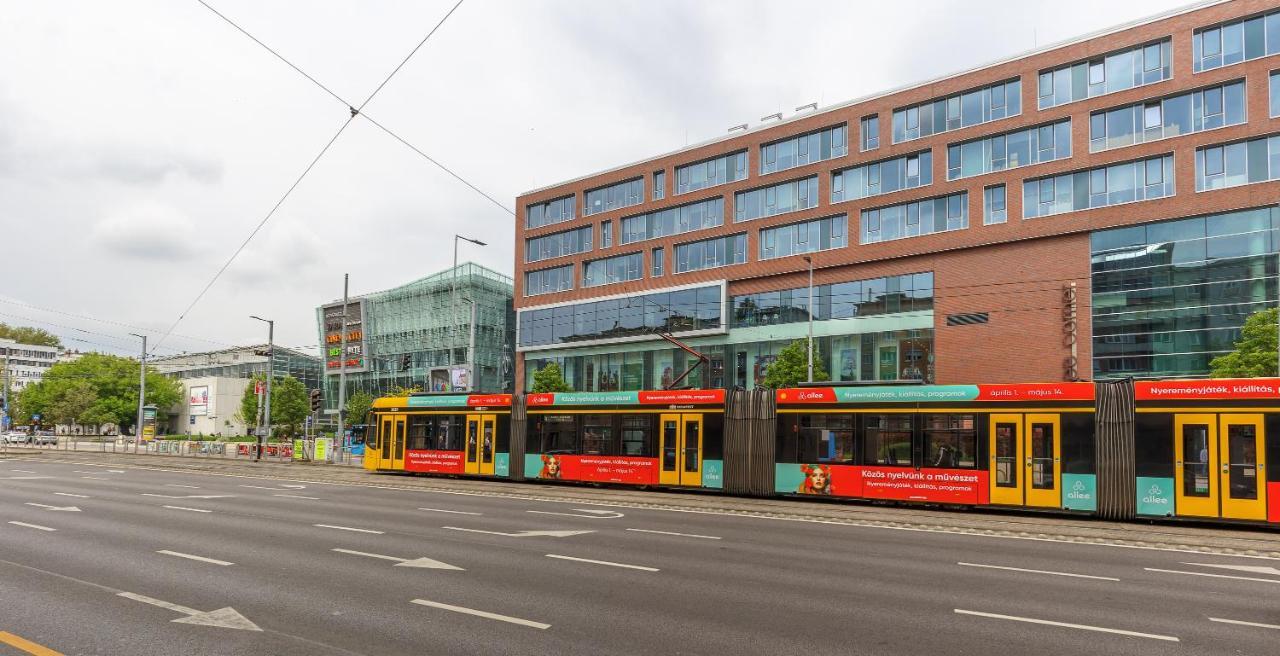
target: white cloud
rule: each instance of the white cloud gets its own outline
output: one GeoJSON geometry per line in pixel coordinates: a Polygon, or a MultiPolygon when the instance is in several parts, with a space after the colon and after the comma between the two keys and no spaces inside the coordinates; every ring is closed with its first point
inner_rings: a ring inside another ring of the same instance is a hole
{"type": "Polygon", "coordinates": [[[154,261],[175,263],[188,261],[200,253],[199,245],[202,231],[195,221],[177,209],[156,201],[145,201],[138,204],[117,210],[92,227],[92,241],[108,254],[145,261],[154,261]]]}

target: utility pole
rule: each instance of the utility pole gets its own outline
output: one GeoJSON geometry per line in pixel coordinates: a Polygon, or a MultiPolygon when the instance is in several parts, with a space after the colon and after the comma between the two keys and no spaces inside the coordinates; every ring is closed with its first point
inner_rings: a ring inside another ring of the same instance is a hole
{"type": "MultiPolygon", "coordinates": [[[[266,377],[264,411],[264,418],[266,438],[270,438],[272,424],[271,411],[272,389],[272,380],[274,376],[274,321],[255,316],[249,317],[268,324],[269,337],[267,353],[268,359],[266,377]]],[[[265,441],[264,437],[260,434],[257,460],[261,459],[262,446],[265,441]]]]}
{"type": "MultiPolygon", "coordinates": [[[[344,286],[341,319],[341,327],[340,346],[341,350],[339,378],[338,403],[338,428],[334,441],[345,441],[346,395],[346,375],[348,323],[349,283],[349,273],[344,273],[344,286]]],[[[367,358],[368,354],[362,352],[362,356],[367,358]]],[[[362,315],[362,326],[364,320],[362,315]]]]}
{"type": "Polygon", "coordinates": [[[144,335],[130,333],[130,335],[138,337],[142,340],[142,348],[140,362],[140,389],[137,410],[135,433],[135,453],[137,453],[142,439],[144,416],[145,392],[145,373],[147,350],[146,346],[148,338],[144,335]]]}
{"type": "Polygon", "coordinates": [[[803,259],[809,265],[808,292],[808,327],[807,350],[807,381],[810,383],[814,382],[813,347],[813,321],[814,317],[813,298],[813,277],[814,271],[812,258],[806,255],[803,259]]]}

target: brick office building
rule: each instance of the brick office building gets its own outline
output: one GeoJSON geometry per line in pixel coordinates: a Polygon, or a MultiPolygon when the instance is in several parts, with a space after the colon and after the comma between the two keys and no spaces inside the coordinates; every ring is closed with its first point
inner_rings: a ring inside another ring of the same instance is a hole
{"type": "Polygon", "coordinates": [[[814,335],[833,380],[923,379],[939,383],[1042,381],[1097,377],[1205,375],[1213,355],[1230,350],[1247,315],[1276,304],[1280,209],[1280,112],[1280,20],[1275,3],[1241,0],[1203,3],[946,77],[776,121],[657,157],[526,193],[520,197],[516,236],[517,381],[527,383],[543,362],[558,361],[576,390],[657,389],[685,368],[686,356],[653,333],[665,329],[710,356],[712,365],[690,381],[704,387],[754,386],[780,348],[808,333],[808,256],[813,261],[814,335]]]}

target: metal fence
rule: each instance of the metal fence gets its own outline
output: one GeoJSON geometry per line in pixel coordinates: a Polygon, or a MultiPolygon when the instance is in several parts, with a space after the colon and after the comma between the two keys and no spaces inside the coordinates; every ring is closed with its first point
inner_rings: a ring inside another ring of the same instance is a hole
{"type": "MultiPolygon", "coordinates": [[[[251,442],[227,442],[204,440],[167,439],[155,440],[138,444],[129,438],[81,436],[58,436],[56,443],[50,444],[23,443],[19,444],[8,443],[0,437],[0,453],[16,452],[92,452],[221,459],[258,460],[259,445],[251,442]]],[[[317,462],[314,457],[314,440],[302,440],[303,451],[295,455],[294,443],[270,443],[262,446],[261,460],[276,462],[317,462]]],[[[349,448],[334,447],[326,456],[321,464],[361,466],[363,456],[352,454],[349,448]]]]}

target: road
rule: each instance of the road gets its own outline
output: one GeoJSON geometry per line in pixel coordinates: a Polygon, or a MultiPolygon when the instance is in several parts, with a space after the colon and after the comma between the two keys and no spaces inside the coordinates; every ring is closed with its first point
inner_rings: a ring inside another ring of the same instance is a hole
{"type": "Polygon", "coordinates": [[[1274,656],[1280,643],[1280,560],[735,515],[503,497],[477,493],[398,489],[20,459],[0,460],[0,654],[53,654],[787,654],[1252,654],[1274,656]]]}

